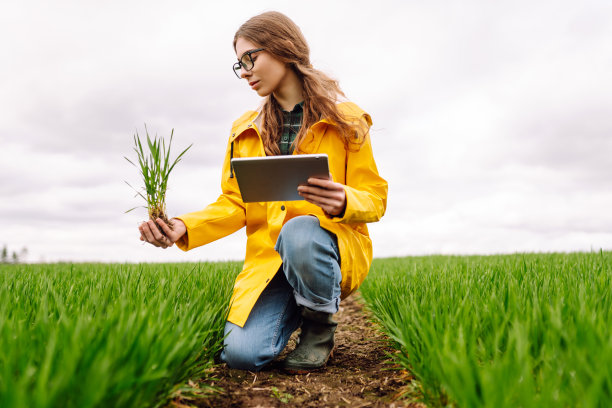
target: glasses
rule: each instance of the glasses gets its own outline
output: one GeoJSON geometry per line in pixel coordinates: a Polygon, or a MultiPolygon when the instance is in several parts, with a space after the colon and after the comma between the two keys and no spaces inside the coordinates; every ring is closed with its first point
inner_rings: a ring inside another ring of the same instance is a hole
{"type": "Polygon", "coordinates": [[[245,52],[237,62],[233,64],[233,70],[237,77],[241,80],[241,70],[243,67],[245,71],[249,71],[253,69],[254,65],[254,62],[252,58],[252,54],[264,50],[264,48],[260,48],[245,52]]]}

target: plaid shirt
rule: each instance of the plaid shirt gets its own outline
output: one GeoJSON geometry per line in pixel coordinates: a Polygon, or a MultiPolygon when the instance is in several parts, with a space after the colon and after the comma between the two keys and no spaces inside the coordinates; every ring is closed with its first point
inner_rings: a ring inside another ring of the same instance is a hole
{"type": "Polygon", "coordinates": [[[282,133],[278,144],[280,149],[281,155],[287,155],[292,154],[294,147],[292,145],[301,127],[303,116],[303,102],[298,103],[300,104],[295,105],[292,111],[282,111],[283,117],[282,133]]]}

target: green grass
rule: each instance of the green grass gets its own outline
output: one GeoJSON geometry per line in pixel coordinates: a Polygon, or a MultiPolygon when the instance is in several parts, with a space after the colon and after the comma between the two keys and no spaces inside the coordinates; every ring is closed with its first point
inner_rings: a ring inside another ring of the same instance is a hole
{"type": "Polygon", "coordinates": [[[439,256],[375,260],[369,276],[361,290],[368,306],[400,352],[395,355],[398,362],[415,376],[425,401],[431,406],[488,407],[612,407],[612,252],[564,254],[522,254],[501,256],[471,257],[439,256]]]}
{"type": "MultiPolygon", "coordinates": [[[[371,309],[400,352],[393,356],[416,377],[424,399],[431,406],[486,407],[612,407],[612,252],[566,254],[527,254],[480,257],[439,256],[386,259],[376,259],[361,291],[371,309]]],[[[96,264],[0,265],[0,407],[142,407],[162,405],[190,379],[205,378],[219,350],[233,281],[240,268],[240,263],[209,263],[201,264],[144,264],[140,265],[96,264]]]]}
{"type": "Polygon", "coordinates": [[[203,264],[143,264],[139,265],[79,264],[15,265],[0,267],[0,407],[144,407],[161,405],[189,379],[206,377],[214,356],[221,348],[222,335],[233,281],[241,266],[237,263],[207,263],[203,264]]]}

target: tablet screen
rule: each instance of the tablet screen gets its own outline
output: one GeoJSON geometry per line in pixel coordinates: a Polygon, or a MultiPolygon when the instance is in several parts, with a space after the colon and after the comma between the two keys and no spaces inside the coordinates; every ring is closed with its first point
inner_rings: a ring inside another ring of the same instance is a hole
{"type": "Polygon", "coordinates": [[[230,161],[235,173],[241,194],[244,202],[287,201],[304,200],[297,192],[297,187],[302,184],[306,184],[309,177],[329,178],[328,156],[324,154],[306,154],[302,155],[273,156],[240,158],[235,158],[230,161]]]}

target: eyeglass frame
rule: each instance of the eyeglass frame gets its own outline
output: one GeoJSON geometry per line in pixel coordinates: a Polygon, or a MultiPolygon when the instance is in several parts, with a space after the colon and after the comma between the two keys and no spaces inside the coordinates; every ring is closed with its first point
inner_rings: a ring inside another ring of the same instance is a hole
{"type": "Polygon", "coordinates": [[[247,72],[252,70],[254,66],[254,62],[252,56],[252,54],[258,52],[266,50],[263,48],[259,48],[257,49],[251,50],[244,53],[242,55],[238,61],[238,62],[234,63],[233,66],[233,71],[238,78],[239,79],[241,79],[241,74],[239,74],[239,72],[243,67],[247,72]],[[242,59],[247,55],[251,64],[251,68],[247,69],[247,68],[243,62],[242,64],[242,59]]]}

